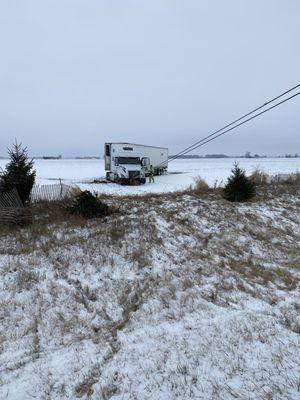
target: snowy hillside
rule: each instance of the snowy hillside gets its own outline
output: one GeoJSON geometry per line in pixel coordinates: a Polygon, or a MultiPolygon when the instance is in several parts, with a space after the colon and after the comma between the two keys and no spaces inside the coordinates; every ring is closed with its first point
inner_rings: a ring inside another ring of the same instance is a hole
{"type": "Polygon", "coordinates": [[[289,194],[271,193],[252,203],[230,204],[215,194],[199,196],[192,193],[117,199],[107,198],[108,202],[120,207],[121,212],[101,220],[84,221],[75,217],[65,222],[57,209],[40,209],[45,215],[31,227],[12,232],[2,228],[0,238],[0,398],[12,400],[43,399],[149,399],[153,400],[186,399],[299,399],[299,335],[300,331],[299,272],[300,263],[299,250],[300,236],[299,213],[299,190],[289,194]]]}

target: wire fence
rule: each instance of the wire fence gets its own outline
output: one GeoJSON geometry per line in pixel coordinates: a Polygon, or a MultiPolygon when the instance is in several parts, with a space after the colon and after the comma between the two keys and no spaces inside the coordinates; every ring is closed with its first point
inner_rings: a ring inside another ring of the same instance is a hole
{"type": "MultiPolygon", "coordinates": [[[[22,225],[31,221],[32,217],[30,207],[24,206],[16,188],[15,188],[9,192],[4,193],[0,193],[0,224],[15,224],[22,225]]],[[[40,201],[45,201],[49,202],[62,200],[69,196],[71,192],[71,186],[61,183],[60,184],[46,185],[34,185],[30,195],[30,203],[36,203],[40,201]]]]}
{"type": "Polygon", "coordinates": [[[70,194],[71,186],[61,183],[60,184],[44,185],[34,185],[33,189],[32,189],[30,197],[30,201],[31,203],[35,203],[39,201],[50,201],[48,202],[61,200],[65,198],[70,194]]]}
{"type": "Polygon", "coordinates": [[[14,189],[9,192],[5,193],[0,193],[0,224],[15,224],[22,225],[27,223],[31,221],[31,213],[23,204],[18,193],[17,189],[14,189]]]}
{"type": "Polygon", "coordinates": [[[23,207],[23,204],[16,188],[15,188],[10,191],[11,192],[4,193],[0,193],[0,208],[9,208],[7,207],[14,208],[18,208],[23,207]]]}

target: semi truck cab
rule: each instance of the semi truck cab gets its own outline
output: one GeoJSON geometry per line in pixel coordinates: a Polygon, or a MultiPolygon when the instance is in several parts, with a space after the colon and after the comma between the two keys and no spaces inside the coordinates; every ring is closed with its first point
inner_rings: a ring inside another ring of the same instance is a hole
{"type": "Polygon", "coordinates": [[[157,164],[157,171],[163,171],[166,167],[160,163],[162,159],[166,164],[167,160],[167,153],[164,149],[151,146],[138,145],[127,143],[105,143],[104,153],[105,161],[106,179],[110,181],[122,184],[132,184],[134,183],[145,184],[151,163],[155,167],[157,164]]]}
{"type": "Polygon", "coordinates": [[[145,171],[143,170],[141,161],[140,157],[126,157],[123,156],[119,157],[115,157],[114,160],[115,170],[114,175],[114,181],[118,183],[133,183],[136,181],[143,184],[146,182],[145,171]]]}

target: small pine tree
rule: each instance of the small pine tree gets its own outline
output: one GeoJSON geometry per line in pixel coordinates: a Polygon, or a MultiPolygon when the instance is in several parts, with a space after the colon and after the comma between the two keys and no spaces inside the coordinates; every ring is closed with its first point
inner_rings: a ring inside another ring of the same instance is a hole
{"type": "Polygon", "coordinates": [[[254,197],[255,193],[255,186],[251,180],[245,175],[245,171],[239,167],[236,162],[232,170],[232,175],[228,179],[226,184],[223,190],[223,197],[228,200],[234,202],[247,201],[254,197]]]}
{"type": "Polygon", "coordinates": [[[16,142],[11,149],[8,150],[10,158],[10,161],[7,165],[5,169],[0,175],[0,192],[5,193],[10,191],[14,188],[16,188],[21,199],[24,204],[29,200],[30,194],[35,181],[36,172],[33,168],[33,160],[29,160],[27,153],[27,148],[21,148],[22,144],[16,142]]]}

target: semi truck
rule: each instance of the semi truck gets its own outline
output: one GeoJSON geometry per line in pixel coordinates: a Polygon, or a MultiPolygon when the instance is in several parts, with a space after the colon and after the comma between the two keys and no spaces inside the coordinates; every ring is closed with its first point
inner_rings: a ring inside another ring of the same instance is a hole
{"type": "Polygon", "coordinates": [[[146,182],[146,176],[150,175],[149,174],[151,164],[155,174],[160,175],[166,172],[168,167],[168,149],[166,148],[128,143],[105,143],[104,148],[104,154],[106,175],[106,179],[112,182],[123,184],[132,184],[136,183],[143,184],[146,182]]]}

